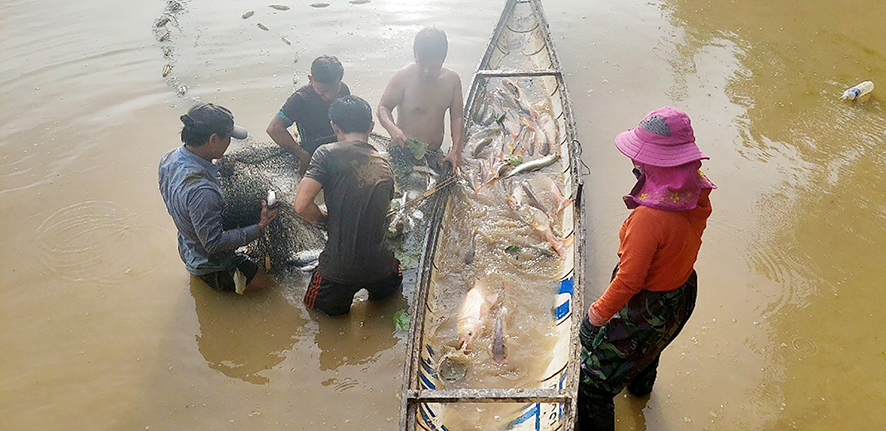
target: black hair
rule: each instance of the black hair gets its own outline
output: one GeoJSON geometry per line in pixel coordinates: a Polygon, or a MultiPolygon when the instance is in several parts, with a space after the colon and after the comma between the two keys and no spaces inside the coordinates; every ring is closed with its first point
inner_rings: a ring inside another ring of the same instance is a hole
{"type": "Polygon", "coordinates": [[[428,27],[421,30],[415,37],[413,50],[416,57],[421,60],[445,60],[448,50],[448,43],[446,34],[443,30],[433,27],[428,27]]]}
{"type": "Polygon", "coordinates": [[[363,99],[357,96],[349,95],[335,100],[331,105],[329,109],[329,118],[343,133],[369,133],[372,121],[372,113],[370,105],[363,99]]]}
{"type": "Polygon", "coordinates": [[[198,103],[189,109],[188,113],[179,117],[184,125],[181,131],[181,138],[182,142],[191,147],[198,147],[207,143],[212,134],[216,134],[223,139],[229,136],[234,127],[233,116],[229,110],[221,106],[210,103],[198,103]]]}
{"type": "Polygon", "coordinates": [[[313,80],[321,84],[334,84],[342,80],[344,72],[341,62],[334,56],[322,56],[317,58],[312,62],[311,69],[311,75],[313,80]]]}

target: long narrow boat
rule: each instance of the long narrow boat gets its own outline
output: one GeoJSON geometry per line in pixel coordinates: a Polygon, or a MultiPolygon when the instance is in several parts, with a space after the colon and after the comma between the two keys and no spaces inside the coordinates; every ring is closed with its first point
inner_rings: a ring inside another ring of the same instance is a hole
{"type": "Polygon", "coordinates": [[[404,374],[400,429],[444,431],[509,429],[518,430],[570,430],[574,428],[578,377],[578,334],[584,273],[584,236],[580,145],[575,138],[575,124],[563,75],[540,0],[508,0],[472,82],[466,105],[466,162],[458,184],[444,191],[436,202],[420,264],[419,284],[414,301],[404,374]],[[467,332],[474,338],[470,354],[465,346],[464,313],[479,309],[483,324],[467,332]],[[470,300],[483,297],[483,305],[471,308],[470,300]],[[522,201],[527,195],[531,195],[534,208],[522,201]],[[477,296],[484,289],[497,293],[477,296]]]}

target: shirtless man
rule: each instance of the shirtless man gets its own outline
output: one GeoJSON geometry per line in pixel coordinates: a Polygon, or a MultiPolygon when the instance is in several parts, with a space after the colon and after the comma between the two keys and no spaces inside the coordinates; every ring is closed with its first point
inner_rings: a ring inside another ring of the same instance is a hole
{"type": "Polygon", "coordinates": [[[449,47],[444,31],[434,28],[425,28],[416,35],[414,43],[414,62],[397,72],[388,83],[378,107],[378,116],[381,124],[387,131],[395,144],[405,145],[409,137],[428,144],[429,152],[438,152],[443,142],[445,129],[444,122],[445,112],[449,111],[452,146],[448,155],[444,160],[457,167],[462,163],[462,147],[464,135],[464,111],[461,80],[454,71],[442,67],[449,47]],[[395,122],[393,115],[393,111],[396,106],[398,114],[395,122]]]}

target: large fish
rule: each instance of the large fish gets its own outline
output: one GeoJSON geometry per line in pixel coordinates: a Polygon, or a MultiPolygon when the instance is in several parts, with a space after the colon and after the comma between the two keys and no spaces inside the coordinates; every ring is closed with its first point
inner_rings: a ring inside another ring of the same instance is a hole
{"type": "Polygon", "coordinates": [[[505,167],[504,171],[500,173],[502,178],[508,178],[518,174],[535,171],[552,165],[560,159],[560,154],[552,154],[531,161],[520,164],[514,167],[505,167]]]}
{"type": "Polygon", "coordinates": [[[530,205],[526,204],[522,187],[515,187],[513,193],[507,197],[508,206],[514,211],[520,219],[542,235],[552,248],[561,258],[565,256],[566,250],[574,241],[573,237],[563,239],[556,236],[552,230],[550,217],[541,210],[530,205]]]}
{"type": "Polygon", "coordinates": [[[490,309],[498,301],[498,294],[489,294],[486,286],[478,279],[474,284],[473,288],[468,292],[460,309],[457,322],[458,326],[459,342],[458,349],[468,352],[470,351],[475,340],[483,335],[485,328],[485,321],[490,309]]]}
{"type": "Polygon", "coordinates": [[[492,356],[495,363],[500,364],[505,363],[507,356],[506,325],[505,321],[507,313],[507,307],[503,305],[498,308],[494,325],[492,349],[492,356]]]}

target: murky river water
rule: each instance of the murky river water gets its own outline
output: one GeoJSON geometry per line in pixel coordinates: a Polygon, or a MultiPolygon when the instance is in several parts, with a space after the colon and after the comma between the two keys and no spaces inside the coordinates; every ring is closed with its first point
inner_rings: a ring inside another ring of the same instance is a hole
{"type": "MultiPolygon", "coordinates": [[[[449,65],[468,82],[500,12],[501,2],[376,0],[359,6],[336,0],[327,8],[310,8],[307,2],[279,1],[292,9],[280,12],[259,1],[186,2],[170,35],[171,57],[165,58],[151,26],[166,6],[164,2],[79,2],[11,0],[0,5],[0,187],[2,270],[0,285],[0,429],[393,429],[397,421],[404,338],[394,327],[391,314],[406,306],[405,298],[378,305],[359,303],[347,319],[327,319],[307,313],[299,302],[305,286],[287,286],[244,299],[219,295],[189,280],[175,250],[175,232],[156,189],[156,160],[178,142],[179,114],[197,97],[227,105],[256,138],[291,91],[295,72],[304,84],[311,59],[326,52],[341,57],[351,89],[375,103],[392,71],[409,61],[411,38],[421,26],[436,24],[450,33],[449,65]],[[179,83],[188,86],[184,99],[175,93],[179,83]],[[168,62],[173,66],[167,79],[160,76],[168,62]]],[[[885,4],[879,1],[714,2],[697,0],[572,2],[560,0],[544,2],[573,97],[586,163],[593,169],[586,186],[591,300],[602,292],[615,259],[617,228],[627,213],[619,199],[631,186],[630,164],[613,147],[611,138],[657,106],[670,102],[691,113],[700,145],[712,157],[705,170],[720,187],[698,263],[700,294],[694,317],[663,358],[658,383],[650,399],[618,398],[618,429],[880,429],[884,420],[879,407],[886,399],[886,343],[881,335],[886,224],[886,157],[883,151],[886,117],[879,93],[862,106],[837,101],[843,88],[866,79],[886,87],[885,4]]]]}

